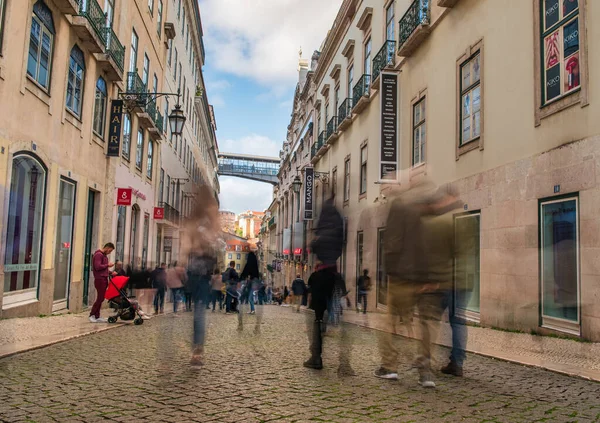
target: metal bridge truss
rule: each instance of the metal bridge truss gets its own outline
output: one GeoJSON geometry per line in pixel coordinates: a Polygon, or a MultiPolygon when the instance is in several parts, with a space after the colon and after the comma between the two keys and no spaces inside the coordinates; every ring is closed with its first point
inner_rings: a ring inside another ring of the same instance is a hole
{"type": "Polygon", "coordinates": [[[280,162],[279,158],[272,157],[256,156],[232,153],[219,153],[219,159],[218,174],[221,176],[230,176],[243,178],[261,182],[269,183],[275,185],[278,183],[278,176],[280,162]]]}

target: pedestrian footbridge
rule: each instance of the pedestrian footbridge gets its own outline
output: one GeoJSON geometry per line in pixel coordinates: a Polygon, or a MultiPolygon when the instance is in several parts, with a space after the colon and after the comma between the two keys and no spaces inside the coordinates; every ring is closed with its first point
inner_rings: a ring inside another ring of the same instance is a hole
{"type": "Polygon", "coordinates": [[[275,185],[278,183],[278,177],[280,158],[231,153],[219,153],[219,159],[218,174],[221,176],[230,176],[243,178],[261,182],[265,182],[275,185]]]}

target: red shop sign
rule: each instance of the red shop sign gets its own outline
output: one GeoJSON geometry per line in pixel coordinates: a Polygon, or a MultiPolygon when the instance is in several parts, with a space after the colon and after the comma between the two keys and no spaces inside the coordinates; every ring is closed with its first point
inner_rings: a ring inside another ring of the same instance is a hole
{"type": "Polygon", "coordinates": [[[132,202],[132,189],[130,188],[118,188],[117,201],[117,205],[126,206],[131,206],[132,202]]]}
{"type": "Polygon", "coordinates": [[[164,208],[160,207],[154,207],[154,219],[156,220],[160,220],[164,219],[164,208]]]}
{"type": "Polygon", "coordinates": [[[294,255],[301,255],[302,253],[302,248],[296,248],[294,251],[294,255]]]}

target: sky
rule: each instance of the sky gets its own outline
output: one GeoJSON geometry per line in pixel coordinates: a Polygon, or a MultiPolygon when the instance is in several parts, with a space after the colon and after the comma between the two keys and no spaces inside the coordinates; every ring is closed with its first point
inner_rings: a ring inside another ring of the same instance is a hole
{"type": "MultiPolygon", "coordinates": [[[[332,25],[342,0],[199,0],[206,52],[206,62],[203,70],[208,100],[214,107],[217,123],[217,136],[220,152],[241,153],[278,157],[289,126],[295,88],[298,81],[298,61],[300,47],[303,52],[303,58],[310,60],[314,50],[318,50],[332,25]]],[[[240,213],[247,210],[264,211],[272,201],[272,185],[231,177],[219,177],[221,209],[240,213]]]]}

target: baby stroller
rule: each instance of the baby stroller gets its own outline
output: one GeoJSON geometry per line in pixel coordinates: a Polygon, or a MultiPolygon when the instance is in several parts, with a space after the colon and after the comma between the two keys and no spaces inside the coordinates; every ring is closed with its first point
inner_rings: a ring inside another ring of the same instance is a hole
{"type": "Polygon", "coordinates": [[[122,320],[127,321],[133,320],[135,325],[140,325],[144,322],[138,302],[131,297],[128,297],[125,291],[129,278],[124,276],[117,276],[109,280],[109,285],[106,292],[105,297],[108,301],[110,306],[117,314],[108,318],[108,323],[116,323],[119,318],[122,320]]]}

